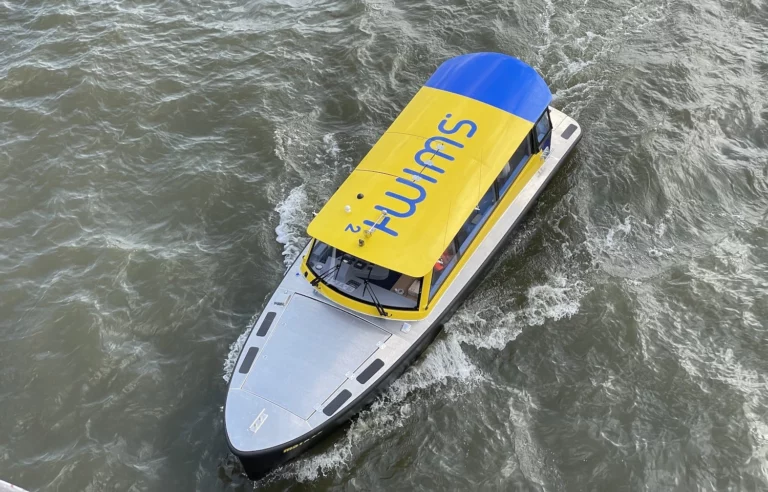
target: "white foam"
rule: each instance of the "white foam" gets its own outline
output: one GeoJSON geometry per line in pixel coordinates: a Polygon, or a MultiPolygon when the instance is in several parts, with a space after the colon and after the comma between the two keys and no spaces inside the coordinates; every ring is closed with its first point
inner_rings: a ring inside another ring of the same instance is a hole
{"type": "Polygon", "coordinates": [[[631,231],[631,217],[626,217],[623,222],[620,222],[619,224],[609,228],[607,235],[605,239],[605,246],[609,249],[613,249],[615,245],[614,240],[615,234],[619,232],[623,233],[622,238],[625,238],[631,231]]]}
{"type": "Polygon", "coordinates": [[[523,311],[523,315],[528,325],[542,325],[547,320],[557,321],[566,317],[570,317],[578,312],[581,299],[589,290],[582,281],[569,279],[565,276],[556,276],[551,278],[547,284],[531,287],[528,291],[528,304],[523,311]]]}
{"type": "Polygon", "coordinates": [[[460,342],[480,348],[501,350],[510,342],[515,340],[522,332],[522,324],[515,313],[502,314],[499,318],[489,321],[483,318],[484,313],[477,313],[472,311],[472,307],[467,307],[460,310],[450,322],[446,329],[450,331],[460,342]]]}
{"type": "Polygon", "coordinates": [[[279,222],[275,230],[277,242],[283,245],[283,251],[284,263],[286,267],[290,266],[301,251],[306,240],[303,230],[304,231],[309,221],[309,214],[307,210],[308,198],[303,184],[292,189],[288,194],[275,208],[279,216],[279,222]]]}
{"type": "Polygon", "coordinates": [[[726,237],[718,242],[714,247],[715,256],[724,264],[732,268],[737,272],[742,272],[748,268],[750,264],[749,258],[751,251],[749,246],[741,242],[730,237],[726,237]]]}
{"type": "Polygon", "coordinates": [[[647,251],[649,256],[653,258],[659,258],[663,256],[664,254],[662,251],[656,248],[649,248],[647,251]]]}
{"type": "Polygon", "coordinates": [[[584,245],[588,254],[591,259],[592,267],[599,270],[603,270],[615,268],[622,268],[624,262],[616,261],[605,263],[604,260],[608,258],[615,260],[621,260],[627,253],[627,249],[631,247],[632,243],[628,240],[633,231],[633,217],[629,215],[623,218],[617,217],[612,218],[613,224],[607,227],[603,226],[598,226],[604,231],[595,231],[592,226],[586,224],[586,238],[584,245]]]}
{"type": "Polygon", "coordinates": [[[548,321],[556,321],[573,316],[579,311],[581,300],[590,290],[583,281],[571,279],[560,273],[550,275],[548,280],[543,284],[528,288],[526,305],[518,311],[502,312],[496,305],[497,299],[480,299],[472,304],[466,304],[449,323],[446,329],[454,335],[458,341],[480,348],[502,350],[510,342],[515,340],[523,331],[525,326],[539,326],[548,321]]]}
{"type": "Polygon", "coordinates": [[[468,383],[480,382],[483,378],[480,371],[467,357],[463,351],[456,337],[449,336],[435,342],[428,352],[426,357],[412,370],[407,372],[392,384],[385,397],[372,407],[383,406],[387,403],[396,403],[402,401],[411,392],[417,389],[423,389],[440,384],[444,384],[450,379],[468,383]]]}
{"type": "Polygon", "coordinates": [[[337,141],[334,134],[328,133],[323,136],[323,142],[326,148],[325,149],[328,154],[334,158],[338,158],[340,153],[340,149],[337,141]]]}

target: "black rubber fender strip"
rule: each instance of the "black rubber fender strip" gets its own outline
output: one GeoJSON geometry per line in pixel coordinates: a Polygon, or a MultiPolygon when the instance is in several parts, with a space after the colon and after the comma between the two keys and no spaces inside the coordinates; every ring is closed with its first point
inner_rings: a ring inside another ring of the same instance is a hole
{"type": "Polygon", "coordinates": [[[328,416],[332,416],[351,396],[351,391],[344,389],[323,409],[323,413],[328,416]]]}
{"type": "Polygon", "coordinates": [[[276,316],[276,312],[269,312],[265,317],[256,334],[259,337],[264,337],[267,333],[270,327],[276,316]]]}
{"type": "Polygon", "coordinates": [[[249,372],[258,352],[258,347],[251,347],[246,354],[240,367],[239,373],[246,374],[249,372]]]}
{"type": "Polygon", "coordinates": [[[381,359],[376,359],[363,371],[356,378],[359,384],[363,384],[367,383],[369,379],[379,371],[385,364],[381,359]]]}

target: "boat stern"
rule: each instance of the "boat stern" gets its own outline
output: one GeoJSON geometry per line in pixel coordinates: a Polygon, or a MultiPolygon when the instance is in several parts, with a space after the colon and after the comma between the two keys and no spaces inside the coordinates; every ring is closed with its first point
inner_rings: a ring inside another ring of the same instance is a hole
{"type": "Polygon", "coordinates": [[[582,128],[575,120],[566,114],[550,106],[549,110],[552,129],[552,137],[550,153],[548,157],[559,161],[563,161],[572,152],[582,136],[582,128]]]}

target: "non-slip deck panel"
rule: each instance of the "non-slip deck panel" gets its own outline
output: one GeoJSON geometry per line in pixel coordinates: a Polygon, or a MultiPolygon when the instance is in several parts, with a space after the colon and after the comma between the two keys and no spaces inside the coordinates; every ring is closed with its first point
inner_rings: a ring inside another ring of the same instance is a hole
{"type": "MultiPolygon", "coordinates": [[[[277,310],[277,316],[265,338],[252,337],[252,339],[266,341],[253,364],[251,375],[242,384],[242,389],[275,404],[305,420],[315,413],[324,418],[322,413],[315,408],[320,402],[324,407],[342,390],[348,374],[353,374],[376,357],[376,353],[392,334],[373,324],[336,307],[299,294],[294,294],[283,313],[277,310]]],[[[269,307],[262,317],[266,317],[269,307]]]]}
{"type": "Polygon", "coordinates": [[[358,383],[364,384],[386,364],[380,359],[376,359],[362,372],[358,375],[357,379],[358,383]]]}
{"type": "Polygon", "coordinates": [[[576,131],[577,127],[576,125],[572,124],[570,124],[561,135],[563,139],[569,139],[572,134],[576,131]]]}
{"type": "Polygon", "coordinates": [[[276,312],[269,312],[265,317],[256,334],[259,337],[264,337],[267,333],[270,327],[276,316],[276,312]]]}
{"type": "Polygon", "coordinates": [[[258,347],[251,347],[246,354],[240,367],[239,373],[246,374],[249,372],[258,352],[258,347]]]}
{"type": "Polygon", "coordinates": [[[351,392],[345,389],[340,392],[323,410],[323,413],[328,416],[332,416],[351,396],[351,392]]]}

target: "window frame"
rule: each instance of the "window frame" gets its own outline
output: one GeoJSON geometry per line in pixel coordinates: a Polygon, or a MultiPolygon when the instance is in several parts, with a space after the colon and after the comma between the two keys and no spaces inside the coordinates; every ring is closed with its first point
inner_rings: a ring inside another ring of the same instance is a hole
{"type": "Polygon", "coordinates": [[[549,107],[547,107],[542,115],[538,118],[534,124],[532,131],[533,135],[533,141],[535,153],[539,153],[542,149],[541,144],[551,135],[553,130],[549,107]],[[545,116],[549,124],[549,129],[540,139],[538,133],[538,124],[545,116]]]}
{"type": "MultiPolygon", "coordinates": [[[[481,197],[477,206],[479,206],[481,202],[489,192],[492,192],[493,197],[493,201],[490,207],[482,215],[479,222],[473,226],[472,230],[463,241],[459,242],[458,240],[458,236],[461,231],[461,228],[454,238],[459,247],[457,251],[462,254],[468,249],[479,232],[483,227],[492,213],[495,211],[499,201],[499,197],[494,183],[489,188],[481,197]]],[[[466,220],[470,220],[468,216],[466,220]]]]}
{"type": "MultiPolygon", "coordinates": [[[[530,152],[527,155],[512,171],[505,182],[503,188],[498,182],[498,176],[494,181],[494,185],[496,189],[497,202],[501,200],[506,193],[517,178],[522,170],[536,152],[535,141],[535,137],[534,139],[531,131],[520,144],[521,146],[528,142],[530,152]]],[[[518,150],[521,147],[518,147],[509,158],[510,160],[518,150]]]]}
{"type": "MultiPolygon", "coordinates": [[[[460,253],[458,242],[456,237],[454,237],[451,242],[456,252],[451,261],[445,266],[441,276],[435,284],[431,284],[434,277],[434,266],[432,270],[429,281],[430,285],[428,292],[427,306],[432,301],[446,280],[458,263],[462,256],[461,251],[460,253]]],[[[422,286],[425,284],[422,281],[422,286]]]]}
{"type": "MultiPolygon", "coordinates": [[[[483,215],[481,221],[463,241],[459,243],[458,236],[461,230],[456,234],[452,240],[456,253],[451,261],[445,267],[440,278],[433,286],[432,281],[435,273],[434,268],[422,279],[422,289],[426,291],[424,305],[426,310],[442,287],[445,281],[455,267],[475,240],[480,231],[486,224],[490,216],[496,209],[523,169],[534,155],[542,152],[541,144],[551,135],[553,130],[549,108],[548,106],[544,112],[535,122],[532,129],[520,143],[507,162],[509,162],[522,145],[528,145],[529,152],[511,172],[502,186],[498,183],[498,175],[489,189],[494,189],[495,200],[492,205],[483,215]],[[549,130],[539,139],[537,128],[539,122],[543,117],[547,118],[549,130]],[[429,276],[430,289],[423,289],[427,281],[429,276]]],[[[486,195],[487,191],[480,197],[480,201],[486,195]]]]}
{"type": "MultiPolygon", "coordinates": [[[[416,297],[416,307],[402,307],[382,305],[383,308],[388,311],[419,311],[423,304],[422,295],[424,291],[424,284],[426,280],[426,276],[414,279],[421,280],[418,294],[416,297]]],[[[325,280],[321,279],[320,282],[324,288],[328,288],[340,295],[345,299],[354,302],[358,302],[368,306],[377,307],[375,302],[365,300],[364,298],[353,297],[325,280]]],[[[318,275],[314,270],[310,262],[314,248],[320,243],[324,244],[329,247],[334,249],[337,254],[348,254],[338,248],[334,247],[313,237],[311,246],[304,262],[307,271],[317,279],[318,275]]],[[[401,275],[406,275],[400,272],[395,272],[401,275]]],[[[349,254],[355,257],[357,256],[349,254]]]]}

